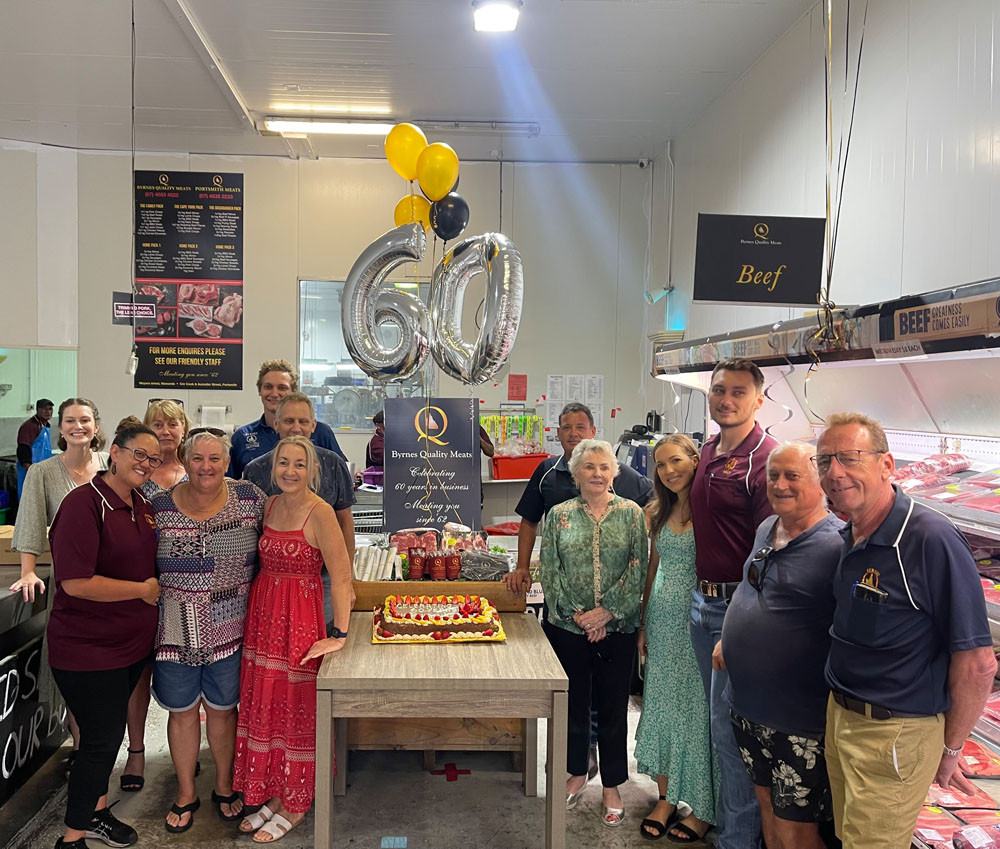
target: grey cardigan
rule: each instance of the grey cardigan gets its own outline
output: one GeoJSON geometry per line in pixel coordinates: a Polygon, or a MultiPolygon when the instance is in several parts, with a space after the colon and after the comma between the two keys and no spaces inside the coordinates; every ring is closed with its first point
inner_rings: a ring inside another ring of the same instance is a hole
{"type": "MultiPolygon", "coordinates": [[[[12,550],[38,555],[44,552],[48,529],[62,500],[76,485],[57,454],[28,468],[17,513],[11,545],[12,550]]],[[[109,456],[106,452],[95,452],[101,470],[107,470],[109,456]]]]}

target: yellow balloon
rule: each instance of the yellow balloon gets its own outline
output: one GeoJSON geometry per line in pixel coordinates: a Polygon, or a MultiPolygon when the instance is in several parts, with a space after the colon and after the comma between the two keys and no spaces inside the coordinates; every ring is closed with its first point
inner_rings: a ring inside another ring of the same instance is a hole
{"type": "Polygon", "coordinates": [[[408,223],[421,223],[426,231],[431,229],[430,217],[430,204],[423,196],[411,194],[402,198],[397,204],[394,211],[394,224],[398,227],[408,223]]]}
{"type": "Polygon", "coordinates": [[[459,160],[457,154],[449,145],[442,143],[434,143],[427,146],[420,154],[417,161],[417,177],[421,190],[430,201],[439,201],[452,190],[459,176],[459,160]]]}
{"type": "Polygon", "coordinates": [[[417,126],[407,123],[402,123],[393,127],[387,135],[385,141],[385,152],[388,162],[398,174],[409,182],[417,178],[417,160],[421,153],[427,146],[427,140],[424,134],[417,126]]]}

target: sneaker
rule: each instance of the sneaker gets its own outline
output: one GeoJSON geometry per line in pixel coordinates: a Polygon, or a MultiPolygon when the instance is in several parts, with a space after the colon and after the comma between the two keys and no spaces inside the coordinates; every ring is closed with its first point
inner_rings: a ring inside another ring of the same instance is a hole
{"type": "Polygon", "coordinates": [[[85,838],[80,838],[71,842],[65,842],[61,836],[56,843],[54,849],[88,849],[85,838]]]}
{"type": "Polygon", "coordinates": [[[597,776],[599,769],[597,747],[593,746],[589,748],[588,757],[588,781],[593,779],[597,776]]]}
{"type": "Polygon", "coordinates": [[[136,830],[130,826],[118,820],[111,812],[108,807],[95,812],[88,829],[85,834],[86,839],[99,839],[109,846],[119,849],[135,844],[139,839],[136,830]]]}

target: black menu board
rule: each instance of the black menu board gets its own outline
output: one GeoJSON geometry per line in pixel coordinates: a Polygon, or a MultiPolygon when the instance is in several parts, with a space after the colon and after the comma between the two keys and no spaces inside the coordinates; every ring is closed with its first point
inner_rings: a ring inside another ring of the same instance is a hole
{"type": "Polygon", "coordinates": [[[134,378],[134,388],[204,389],[242,389],[243,293],[243,177],[240,173],[135,171],[135,277],[138,293],[157,298],[156,325],[135,329],[139,364],[134,378]]]}

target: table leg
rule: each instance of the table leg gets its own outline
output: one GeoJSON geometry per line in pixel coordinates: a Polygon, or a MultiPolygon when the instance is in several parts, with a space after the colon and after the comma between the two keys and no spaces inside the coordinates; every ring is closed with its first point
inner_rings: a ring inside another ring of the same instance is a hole
{"type": "Polygon", "coordinates": [[[526,796],[537,797],[538,793],[537,782],[537,730],[538,722],[537,718],[528,718],[524,720],[523,734],[524,738],[522,764],[524,792],[526,796]]]}
{"type": "Polygon", "coordinates": [[[314,844],[318,847],[329,847],[333,845],[333,740],[332,693],[328,690],[317,690],[316,742],[316,785],[314,823],[314,844]]]}
{"type": "Polygon", "coordinates": [[[337,773],[334,779],[334,796],[342,796],[346,795],[346,782],[348,770],[348,749],[347,745],[348,737],[348,720],[344,718],[334,719],[334,741],[336,753],[337,773]]]}
{"type": "Polygon", "coordinates": [[[565,772],[568,726],[567,722],[568,704],[568,695],[566,691],[553,691],[552,696],[552,711],[548,723],[547,746],[546,799],[546,849],[565,849],[565,772]]]}

